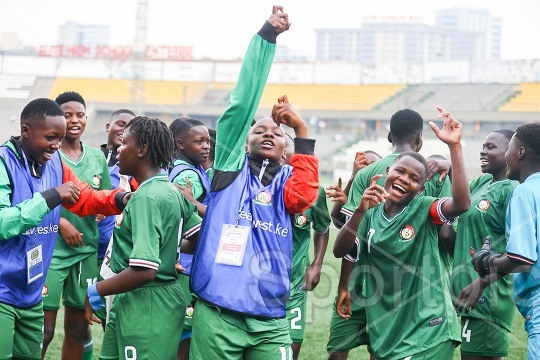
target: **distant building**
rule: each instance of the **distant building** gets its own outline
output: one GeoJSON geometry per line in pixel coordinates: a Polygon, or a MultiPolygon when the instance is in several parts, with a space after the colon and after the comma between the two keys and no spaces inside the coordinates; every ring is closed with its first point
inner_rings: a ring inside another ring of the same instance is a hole
{"type": "Polygon", "coordinates": [[[435,27],[420,22],[418,18],[394,17],[368,18],[361,29],[316,29],[317,38],[316,57],[317,61],[332,61],[353,62],[365,64],[390,64],[401,63],[416,64],[434,61],[463,60],[475,61],[500,59],[500,49],[501,25],[500,19],[491,17],[487,10],[457,9],[440,10],[437,14],[437,23],[435,27]]]}
{"type": "Polygon", "coordinates": [[[449,60],[468,60],[472,61],[487,60],[496,60],[500,59],[501,26],[501,19],[492,17],[489,11],[481,9],[457,8],[437,10],[436,19],[436,27],[442,31],[448,37],[450,45],[449,52],[449,60]]]}
{"type": "Polygon", "coordinates": [[[108,26],[100,25],[86,25],[71,21],[67,21],[65,25],[59,26],[58,33],[58,45],[64,45],[68,46],[75,45],[83,45],[87,46],[102,45],[109,45],[109,34],[110,30],[108,26]]]}

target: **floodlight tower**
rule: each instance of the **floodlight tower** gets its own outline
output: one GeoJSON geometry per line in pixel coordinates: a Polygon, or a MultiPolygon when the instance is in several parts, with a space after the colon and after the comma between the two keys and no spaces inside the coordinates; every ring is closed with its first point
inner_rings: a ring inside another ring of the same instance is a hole
{"type": "Polygon", "coordinates": [[[142,115],[143,107],[145,102],[144,89],[145,72],[146,44],[147,18],[148,0],[137,0],[135,31],[133,58],[133,76],[131,86],[131,100],[134,112],[138,115],[142,115]]]}

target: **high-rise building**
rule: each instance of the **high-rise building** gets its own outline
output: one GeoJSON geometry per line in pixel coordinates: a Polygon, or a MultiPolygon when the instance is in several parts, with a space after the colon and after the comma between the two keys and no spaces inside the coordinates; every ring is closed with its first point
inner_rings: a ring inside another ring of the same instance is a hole
{"type": "Polygon", "coordinates": [[[58,35],[58,45],[84,45],[88,46],[101,45],[109,45],[109,27],[102,25],[86,25],[71,21],[67,21],[65,25],[59,26],[58,35]]]}
{"type": "Polygon", "coordinates": [[[492,17],[489,11],[481,9],[459,8],[452,8],[437,11],[436,18],[436,27],[442,31],[449,38],[450,46],[449,52],[451,60],[469,60],[473,61],[484,60],[495,60],[500,59],[501,25],[501,18],[492,17]]]}
{"type": "Polygon", "coordinates": [[[382,64],[405,63],[414,64],[434,61],[457,60],[477,61],[499,59],[500,53],[501,22],[499,18],[494,18],[485,10],[463,9],[456,8],[438,11],[436,27],[421,23],[418,18],[393,17],[371,18],[358,29],[316,29],[317,38],[316,59],[320,61],[332,61],[355,62],[366,64],[382,64]]]}

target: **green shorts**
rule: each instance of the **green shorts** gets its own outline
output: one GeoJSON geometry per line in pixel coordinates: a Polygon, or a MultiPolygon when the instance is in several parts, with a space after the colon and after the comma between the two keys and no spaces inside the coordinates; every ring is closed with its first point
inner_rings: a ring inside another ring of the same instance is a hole
{"type": "Polygon", "coordinates": [[[180,285],[184,294],[189,295],[189,299],[186,295],[185,317],[184,326],[184,331],[192,331],[192,321],[194,314],[194,308],[193,304],[195,299],[193,297],[190,291],[189,285],[190,277],[185,275],[179,274],[177,281],[180,285]]]}
{"type": "Polygon", "coordinates": [[[287,320],[289,324],[289,331],[292,342],[297,343],[302,343],[304,339],[305,327],[306,321],[305,317],[306,315],[306,311],[307,297],[298,306],[293,308],[287,309],[287,320]]]}
{"type": "Polygon", "coordinates": [[[283,318],[263,320],[226,311],[208,305],[202,301],[196,301],[197,316],[193,320],[193,333],[189,356],[191,360],[221,359],[226,360],[232,359],[255,360],[292,360],[292,351],[287,319],[283,318]]]}
{"type": "Polygon", "coordinates": [[[423,352],[416,354],[408,356],[403,357],[402,360],[453,360],[454,353],[458,343],[452,340],[448,340],[437,345],[423,352]]]}
{"type": "Polygon", "coordinates": [[[71,266],[59,270],[50,268],[47,275],[45,286],[43,293],[43,306],[44,310],[51,310],[55,311],[59,309],[61,296],[63,300],[63,305],[75,308],[84,309],[86,295],[88,285],[96,282],[98,273],[97,266],[97,253],[96,253],[83,260],[71,266]]]}
{"type": "Polygon", "coordinates": [[[347,319],[341,318],[336,311],[336,302],[333,303],[329,334],[329,339],[327,345],[327,353],[347,351],[362,345],[369,345],[370,341],[366,329],[367,322],[365,310],[363,306],[353,306],[351,318],[347,319]]]}
{"type": "Polygon", "coordinates": [[[6,304],[0,303],[0,359],[10,359],[13,357],[27,359],[41,359],[42,346],[44,335],[43,331],[44,319],[42,302],[30,308],[24,309],[16,308],[6,304]]]}
{"type": "Polygon", "coordinates": [[[185,307],[184,300],[184,295],[179,285],[175,282],[163,284],[153,282],[145,286],[126,293],[119,294],[115,296],[104,335],[100,359],[175,359],[178,348],[178,341],[183,329],[184,313],[178,310],[185,307]]]}
{"type": "Polygon", "coordinates": [[[462,338],[461,351],[462,355],[493,357],[505,357],[508,355],[510,343],[510,332],[496,324],[475,318],[467,317],[461,317],[462,329],[461,334],[462,338]]]}

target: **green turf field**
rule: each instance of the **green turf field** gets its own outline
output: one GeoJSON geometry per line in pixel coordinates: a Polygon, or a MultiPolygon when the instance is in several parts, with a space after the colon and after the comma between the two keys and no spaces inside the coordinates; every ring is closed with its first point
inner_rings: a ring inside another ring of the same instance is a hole
{"type": "MultiPolygon", "coordinates": [[[[334,239],[338,230],[332,226],[330,230],[330,244],[326,255],[320,283],[313,293],[308,295],[308,306],[306,318],[307,324],[305,338],[300,355],[301,359],[311,360],[316,359],[326,359],[326,344],[328,336],[328,329],[332,305],[336,291],[340,268],[340,259],[335,259],[331,252],[334,239]]],[[[511,345],[508,359],[525,359],[527,352],[527,335],[523,328],[523,317],[516,312],[511,340],[511,345]]],[[[60,359],[63,334],[63,314],[61,310],[58,318],[55,338],[49,347],[46,359],[60,359]]],[[[103,332],[100,325],[95,324],[92,328],[94,334],[95,358],[98,358],[103,332]]],[[[349,359],[354,360],[369,359],[366,347],[361,347],[350,352],[349,359]]],[[[459,360],[459,347],[454,357],[459,360]]]]}

